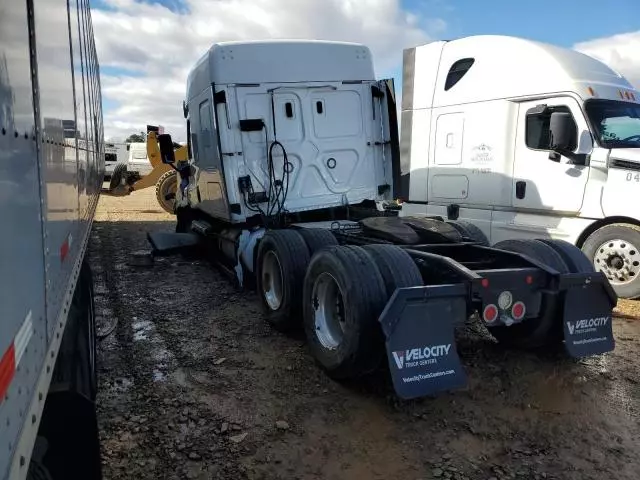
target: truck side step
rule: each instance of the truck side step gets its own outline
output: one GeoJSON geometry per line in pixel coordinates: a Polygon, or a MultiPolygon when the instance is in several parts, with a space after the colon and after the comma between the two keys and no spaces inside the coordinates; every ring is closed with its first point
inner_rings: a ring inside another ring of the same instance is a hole
{"type": "Polygon", "coordinates": [[[168,256],[180,253],[186,253],[187,251],[196,247],[200,244],[200,236],[194,233],[155,232],[147,232],[147,238],[152,247],[152,254],[155,256],[168,256]]]}

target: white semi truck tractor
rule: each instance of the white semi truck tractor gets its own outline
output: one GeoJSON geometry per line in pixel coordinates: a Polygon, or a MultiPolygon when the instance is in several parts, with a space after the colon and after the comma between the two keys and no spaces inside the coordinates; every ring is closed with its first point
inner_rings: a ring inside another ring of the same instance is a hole
{"type": "MultiPolygon", "coordinates": [[[[188,144],[187,159],[176,159],[170,134],[157,135],[162,161],[176,168],[181,179],[175,196],[177,231],[149,233],[154,255],[168,254],[198,246],[240,284],[256,286],[267,319],[276,329],[304,328],[312,356],[331,377],[343,379],[373,372],[386,358],[397,395],[412,398],[462,386],[467,381],[455,347],[454,327],[472,318],[482,323],[500,343],[525,348],[544,348],[561,343],[576,358],[613,350],[612,309],[618,299],[604,274],[596,271],[580,249],[564,241],[531,239],[515,241],[491,248],[486,234],[472,223],[435,216],[398,214],[397,198],[402,190],[394,82],[376,80],[370,50],[359,44],[312,41],[264,41],[214,44],[189,73],[184,106],[188,144]]],[[[427,123],[421,133],[414,128],[412,148],[418,148],[430,132],[427,123]]],[[[446,176],[439,185],[446,186],[452,182],[446,176]]]]}
{"type": "Polygon", "coordinates": [[[99,438],[95,402],[97,386],[96,337],[91,270],[86,258],[87,245],[104,172],[104,152],[99,72],[88,2],[60,0],[0,0],[0,293],[0,479],[101,479],[99,438]]]}
{"type": "Polygon", "coordinates": [[[403,215],[435,216],[468,222],[479,228],[494,245],[507,240],[541,238],[564,240],[580,248],[597,270],[604,273],[620,297],[635,298],[640,297],[640,93],[623,77],[601,62],[576,51],[518,38],[501,36],[474,36],[446,42],[440,41],[405,50],[404,58],[401,142],[403,215]]]}

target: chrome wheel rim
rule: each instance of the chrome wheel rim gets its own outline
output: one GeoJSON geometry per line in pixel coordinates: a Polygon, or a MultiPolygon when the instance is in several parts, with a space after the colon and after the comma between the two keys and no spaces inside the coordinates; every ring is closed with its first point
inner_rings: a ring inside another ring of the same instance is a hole
{"type": "Polygon", "coordinates": [[[640,275],[640,253],[637,247],[628,241],[619,239],[614,239],[603,243],[599,246],[594,257],[594,265],[596,270],[603,272],[613,285],[620,285],[629,283],[640,275]]]}
{"type": "Polygon", "coordinates": [[[314,319],[315,333],[318,340],[324,348],[331,350],[337,349],[343,341],[346,326],[345,321],[343,295],[337,282],[331,274],[323,272],[315,280],[312,291],[312,303],[314,319]]]}
{"type": "Polygon", "coordinates": [[[263,296],[270,309],[275,311],[279,309],[282,304],[283,294],[283,277],[281,265],[276,254],[272,251],[269,251],[264,255],[262,269],[262,286],[263,296]]]}

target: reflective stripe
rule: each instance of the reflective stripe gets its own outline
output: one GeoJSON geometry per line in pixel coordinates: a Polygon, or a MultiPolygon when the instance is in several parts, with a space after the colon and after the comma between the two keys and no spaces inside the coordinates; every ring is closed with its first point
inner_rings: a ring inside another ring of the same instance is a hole
{"type": "Polygon", "coordinates": [[[60,248],[60,255],[61,261],[64,261],[68,255],[71,247],[72,242],[72,238],[71,234],[69,234],[63,243],[60,248]]]}
{"type": "Polygon", "coordinates": [[[27,346],[33,335],[33,330],[32,313],[30,310],[23,323],[14,340],[15,352],[15,362],[17,366],[20,362],[22,357],[27,347],[27,346]]]}
{"type": "Polygon", "coordinates": [[[0,404],[2,403],[15,374],[16,367],[19,363],[33,335],[32,311],[29,311],[14,340],[9,347],[0,360],[0,404]]]}
{"type": "Polygon", "coordinates": [[[61,247],[60,248],[60,255],[61,261],[64,261],[69,252],[69,245],[68,240],[65,240],[61,247]]]}
{"type": "Polygon", "coordinates": [[[0,404],[4,401],[5,395],[15,374],[15,368],[16,364],[15,359],[15,348],[13,342],[0,360],[0,404]]]}

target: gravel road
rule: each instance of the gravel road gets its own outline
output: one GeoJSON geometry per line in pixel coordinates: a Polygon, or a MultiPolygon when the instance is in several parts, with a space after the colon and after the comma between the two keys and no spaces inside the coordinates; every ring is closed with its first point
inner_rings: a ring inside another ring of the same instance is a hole
{"type": "MultiPolygon", "coordinates": [[[[160,210],[150,189],[122,198],[102,197],[92,235],[90,253],[96,284],[96,302],[100,331],[107,335],[100,343],[100,390],[98,399],[105,479],[407,479],[566,479],[579,480],[604,479],[637,480],[640,466],[640,321],[617,319],[614,327],[617,345],[614,353],[581,361],[570,360],[558,353],[541,355],[501,349],[480,327],[471,325],[458,331],[459,350],[469,378],[467,389],[407,403],[395,397],[385,371],[360,382],[336,383],[325,376],[308,356],[303,335],[285,336],[271,329],[262,318],[255,293],[237,291],[221,273],[202,260],[190,261],[181,257],[158,259],[149,267],[132,265],[132,252],[147,249],[146,231],[173,230],[173,218],[160,210]]],[[[624,302],[619,306],[623,313],[640,313],[636,302],[624,302]]]]}

